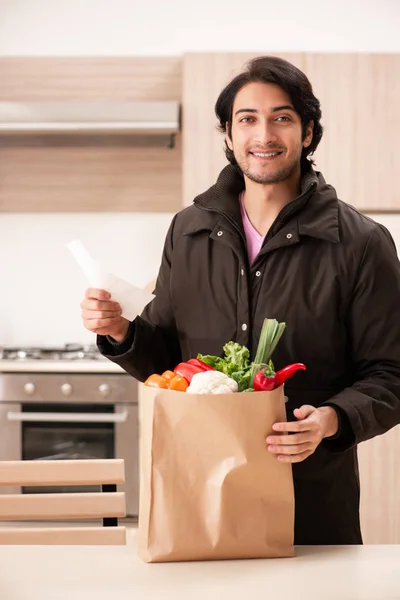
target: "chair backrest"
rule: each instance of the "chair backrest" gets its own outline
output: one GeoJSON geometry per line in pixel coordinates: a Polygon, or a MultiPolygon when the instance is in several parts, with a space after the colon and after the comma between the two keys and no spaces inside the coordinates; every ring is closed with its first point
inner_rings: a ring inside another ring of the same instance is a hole
{"type": "Polygon", "coordinates": [[[103,459],[99,460],[19,461],[0,461],[0,486],[102,486],[99,492],[0,494],[0,521],[58,521],[103,519],[103,526],[72,526],[52,527],[46,526],[36,527],[23,527],[12,524],[0,528],[0,544],[29,544],[124,545],[126,541],[125,527],[118,526],[118,518],[126,516],[125,493],[117,491],[117,484],[125,483],[124,461],[120,459],[103,459]]]}

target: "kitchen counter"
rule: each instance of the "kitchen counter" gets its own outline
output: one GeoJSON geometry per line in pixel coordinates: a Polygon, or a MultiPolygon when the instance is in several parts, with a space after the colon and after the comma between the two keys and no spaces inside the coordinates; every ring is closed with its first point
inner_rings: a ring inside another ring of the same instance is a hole
{"type": "Polygon", "coordinates": [[[23,360],[0,360],[0,372],[9,373],[101,373],[125,373],[125,371],[118,365],[105,358],[96,360],[23,360]]]}
{"type": "Polygon", "coordinates": [[[400,599],[400,546],[359,546],[297,547],[295,558],[283,559],[147,564],[137,557],[135,544],[121,547],[55,546],[0,546],[0,580],[1,598],[16,600],[36,599],[45,600],[112,600],[242,600],[247,597],[256,600],[373,600],[379,599],[396,600],[400,599]]]}

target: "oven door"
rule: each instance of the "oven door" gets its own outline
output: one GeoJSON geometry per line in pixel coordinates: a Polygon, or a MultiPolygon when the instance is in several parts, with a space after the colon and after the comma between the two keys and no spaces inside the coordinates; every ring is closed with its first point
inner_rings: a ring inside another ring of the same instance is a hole
{"type": "MultiPolygon", "coordinates": [[[[38,403],[20,404],[0,403],[0,424],[7,435],[2,436],[0,460],[46,460],[123,458],[125,462],[126,483],[123,489],[126,495],[127,515],[136,517],[138,513],[138,450],[135,451],[134,439],[138,445],[137,422],[137,405],[91,404],[44,404],[38,403]]],[[[5,493],[56,493],[80,491],[97,491],[97,487],[90,486],[36,487],[2,488],[5,493]]]]}
{"type": "MultiPolygon", "coordinates": [[[[0,461],[16,461],[22,459],[21,425],[18,421],[10,421],[8,418],[8,414],[13,411],[21,411],[21,405],[13,403],[0,402],[0,461]]],[[[21,488],[14,486],[9,486],[5,487],[0,487],[0,494],[17,494],[21,492],[21,488]]]]}

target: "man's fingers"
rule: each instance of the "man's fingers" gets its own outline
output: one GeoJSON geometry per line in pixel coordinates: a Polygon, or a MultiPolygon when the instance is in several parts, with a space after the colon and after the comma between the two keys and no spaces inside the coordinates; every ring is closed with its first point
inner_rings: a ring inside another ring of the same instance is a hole
{"type": "Polygon", "coordinates": [[[88,299],[109,300],[110,300],[111,296],[111,294],[105,290],[101,289],[92,288],[88,288],[85,293],[85,297],[88,299]]]}
{"type": "Polygon", "coordinates": [[[299,408],[294,409],[294,416],[298,419],[305,419],[317,409],[314,406],[310,405],[304,405],[299,408]]]}
{"type": "Polygon", "coordinates": [[[314,441],[314,437],[313,432],[307,432],[309,431],[290,435],[276,436],[268,436],[266,440],[267,444],[276,445],[296,445],[306,443],[311,443],[314,441]]]}
{"type": "Polygon", "coordinates": [[[287,455],[281,454],[277,456],[277,458],[280,462],[293,463],[298,463],[303,461],[307,458],[312,454],[314,450],[308,450],[299,454],[291,455],[287,455]]]}
{"type": "Polygon", "coordinates": [[[273,426],[273,430],[287,435],[276,436],[272,435],[267,437],[268,451],[277,455],[277,459],[282,462],[295,463],[303,461],[311,455],[315,450],[320,440],[318,437],[318,421],[313,414],[316,410],[315,406],[305,405],[294,411],[294,416],[299,420],[295,421],[276,423],[273,426]]]}
{"type": "Polygon", "coordinates": [[[99,319],[103,319],[108,318],[106,319],[115,318],[122,315],[121,311],[100,311],[86,310],[82,310],[82,317],[84,320],[99,319]]]}
{"type": "Polygon", "coordinates": [[[108,329],[113,326],[115,327],[115,318],[109,319],[111,318],[106,318],[102,319],[93,319],[85,320],[84,322],[84,326],[91,331],[97,333],[99,329],[108,329]]]}
{"type": "Polygon", "coordinates": [[[110,311],[115,312],[121,311],[121,307],[120,307],[119,303],[110,301],[103,301],[91,299],[84,299],[81,303],[82,310],[104,312],[110,311]]]}
{"type": "Polygon", "coordinates": [[[315,424],[310,420],[304,420],[300,421],[293,421],[276,423],[272,426],[274,431],[283,432],[293,432],[295,433],[309,431],[313,430],[315,424]]]}
{"type": "Polygon", "coordinates": [[[315,448],[315,444],[309,442],[293,445],[268,445],[268,451],[274,454],[291,455],[296,455],[301,454],[307,451],[311,451],[315,448]]]}

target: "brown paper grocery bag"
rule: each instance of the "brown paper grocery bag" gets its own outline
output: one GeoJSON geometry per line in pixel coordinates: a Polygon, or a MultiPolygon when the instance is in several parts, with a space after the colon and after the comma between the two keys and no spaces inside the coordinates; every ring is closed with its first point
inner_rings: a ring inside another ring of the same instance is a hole
{"type": "Polygon", "coordinates": [[[179,561],[293,556],[294,520],[294,495],[291,465],[279,462],[267,449],[266,438],[272,431],[272,423],[286,420],[285,401],[282,387],[271,392],[257,392],[199,395],[142,386],[141,407],[139,538],[138,554],[145,562],[179,561]]]}

